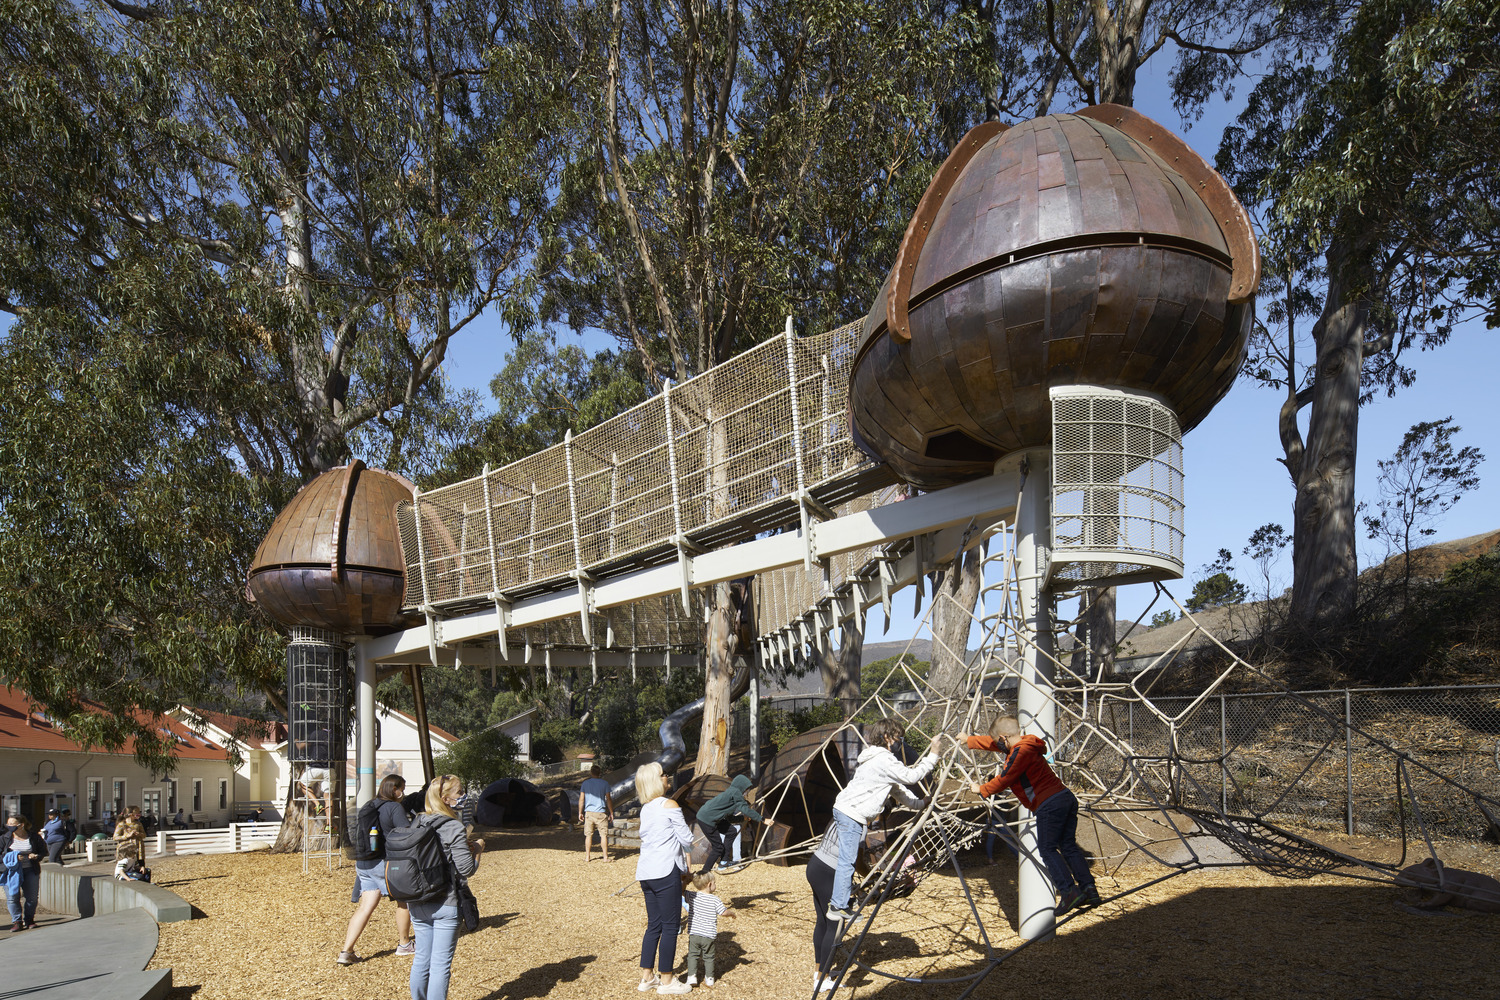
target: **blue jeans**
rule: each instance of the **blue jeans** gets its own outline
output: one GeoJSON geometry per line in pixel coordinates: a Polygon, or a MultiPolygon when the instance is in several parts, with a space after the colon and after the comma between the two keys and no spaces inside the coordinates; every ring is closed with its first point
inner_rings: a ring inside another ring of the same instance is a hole
{"type": "Polygon", "coordinates": [[[839,852],[838,863],[835,869],[830,906],[841,909],[848,907],[852,887],[853,875],[859,849],[865,835],[864,826],[835,808],[833,815],[839,838],[839,852]]]}
{"type": "Polygon", "coordinates": [[[410,991],[412,1000],[446,1000],[459,924],[458,906],[414,902],[408,905],[413,925],[416,952],[410,978],[410,991]]]}
{"type": "Polygon", "coordinates": [[[34,920],[38,902],[39,882],[39,870],[23,870],[20,877],[21,885],[15,895],[7,895],[7,905],[12,923],[30,923],[34,920]]]}
{"type": "Polygon", "coordinates": [[[1071,791],[1064,789],[1043,800],[1035,811],[1036,833],[1038,850],[1058,893],[1063,894],[1073,890],[1074,886],[1084,890],[1095,885],[1087,857],[1076,842],[1078,801],[1071,791]]]}
{"type": "Polygon", "coordinates": [[[661,974],[670,974],[675,967],[675,949],[681,921],[682,889],[680,873],[675,871],[661,878],[640,881],[646,907],[648,922],[642,942],[640,968],[647,971],[654,967],[661,974]]]}

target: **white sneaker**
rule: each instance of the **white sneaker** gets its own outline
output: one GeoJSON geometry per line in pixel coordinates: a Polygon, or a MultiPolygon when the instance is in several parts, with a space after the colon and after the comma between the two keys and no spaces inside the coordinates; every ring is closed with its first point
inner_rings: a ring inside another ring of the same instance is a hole
{"type": "Polygon", "coordinates": [[[715,979],[712,977],[708,977],[703,980],[703,986],[712,988],[715,984],[715,979]]]}
{"type": "Polygon", "coordinates": [[[660,983],[659,977],[654,977],[650,979],[642,981],[638,984],[637,989],[640,992],[646,992],[656,988],[660,983]]]}
{"type": "Polygon", "coordinates": [[[692,987],[682,980],[677,980],[670,984],[664,984],[656,987],[658,995],[680,995],[689,993],[692,987]]]}
{"type": "Polygon", "coordinates": [[[686,977],[686,981],[689,986],[697,985],[698,981],[698,978],[696,974],[691,974],[686,977]]]}
{"type": "Polygon", "coordinates": [[[825,978],[816,984],[816,992],[833,992],[836,988],[836,984],[833,979],[825,978]]]}

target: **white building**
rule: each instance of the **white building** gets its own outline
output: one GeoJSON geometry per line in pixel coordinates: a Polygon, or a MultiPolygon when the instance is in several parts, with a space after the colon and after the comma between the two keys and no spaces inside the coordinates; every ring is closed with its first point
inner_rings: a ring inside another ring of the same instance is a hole
{"type": "Polygon", "coordinates": [[[125,806],[137,806],[152,817],[171,817],[180,808],[200,824],[225,825],[235,816],[237,781],[225,747],[207,734],[199,734],[170,716],[156,717],[160,727],[174,738],[177,767],[170,776],[157,775],[136,762],[130,742],[115,754],[83,746],[64,736],[59,726],[18,689],[0,686],[0,810],[27,816],[39,828],[49,808],[70,809],[82,833],[89,834],[101,828],[106,815],[113,816],[125,806]]]}

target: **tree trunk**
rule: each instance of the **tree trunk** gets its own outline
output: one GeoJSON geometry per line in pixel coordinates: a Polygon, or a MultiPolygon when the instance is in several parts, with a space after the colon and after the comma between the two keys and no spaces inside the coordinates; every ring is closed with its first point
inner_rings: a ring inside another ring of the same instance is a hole
{"type": "Polygon", "coordinates": [[[966,687],[968,642],[973,622],[972,614],[977,602],[981,580],[981,554],[979,545],[969,549],[943,568],[943,582],[938,586],[933,605],[931,622],[932,642],[929,682],[937,693],[945,697],[963,697],[966,687]]]}
{"type": "Polygon", "coordinates": [[[1116,611],[1116,589],[1112,587],[1100,589],[1087,588],[1083,593],[1085,609],[1075,632],[1078,643],[1071,658],[1070,667],[1074,673],[1093,677],[1113,673],[1115,654],[1116,611]]]}
{"type": "Polygon", "coordinates": [[[828,697],[839,699],[845,716],[852,716],[858,709],[862,701],[860,672],[862,667],[863,628],[860,619],[857,615],[842,624],[842,640],[838,650],[826,649],[819,653],[820,670],[828,697]]]}
{"type": "Polygon", "coordinates": [[[1357,575],[1355,507],[1355,467],[1362,359],[1369,316],[1368,302],[1352,296],[1343,270],[1344,248],[1335,246],[1328,253],[1330,277],[1324,309],[1312,332],[1316,350],[1316,370],[1306,445],[1294,474],[1296,485],[1293,546],[1294,576],[1290,618],[1303,623],[1348,615],[1355,606],[1357,575]]]}
{"type": "Polygon", "coordinates": [[[739,643],[738,620],[740,616],[735,586],[728,582],[716,584],[712,590],[713,604],[707,628],[706,654],[708,659],[706,671],[704,706],[695,777],[707,774],[728,775],[729,759],[732,730],[730,717],[732,709],[730,696],[735,661],[739,643]]]}

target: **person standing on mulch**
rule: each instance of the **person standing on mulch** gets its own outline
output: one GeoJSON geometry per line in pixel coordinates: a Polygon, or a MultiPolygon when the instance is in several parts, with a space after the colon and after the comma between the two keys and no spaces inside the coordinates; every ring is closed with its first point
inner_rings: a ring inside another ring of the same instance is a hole
{"type": "Polygon", "coordinates": [[[816,993],[835,989],[835,981],[827,976],[834,951],[839,939],[840,922],[830,917],[829,911],[836,871],[840,855],[840,825],[836,819],[830,822],[815,852],[806,865],[806,878],[812,891],[816,914],[813,933],[814,961],[813,981],[816,993]]]}
{"type": "Polygon", "coordinates": [[[1076,842],[1078,803],[1074,794],[1063,785],[1046,761],[1047,746],[1042,738],[1032,735],[1021,735],[1018,720],[1010,715],[995,720],[988,735],[979,734],[967,736],[967,748],[1007,754],[1006,763],[998,775],[985,784],[971,783],[972,792],[986,798],[1008,788],[1035,817],[1038,852],[1061,899],[1055,911],[1058,917],[1075,906],[1096,906],[1100,900],[1087,857],[1076,842]]]}
{"type": "Polygon", "coordinates": [[[760,824],[766,821],[746,800],[745,793],[752,785],[751,779],[745,775],[738,775],[731,782],[729,788],[708,800],[697,813],[696,824],[708,843],[708,852],[700,874],[710,873],[725,854],[725,836],[735,817],[742,815],[760,824]]]}
{"type": "Polygon", "coordinates": [[[702,959],[704,973],[703,986],[712,988],[715,984],[715,947],[720,913],[736,920],[736,914],[715,894],[716,882],[714,874],[710,872],[697,875],[691,883],[694,891],[685,893],[689,914],[689,944],[686,962],[686,984],[691,987],[699,982],[696,972],[699,959],[702,959]]]}
{"type": "Polygon", "coordinates": [[[639,824],[640,844],[636,876],[643,892],[648,920],[642,941],[640,964],[642,975],[637,990],[644,992],[654,987],[659,995],[680,995],[690,992],[691,986],[675,978],[675,949],[681,921],[682,873],[688,870],[684,852],[692,847],[692,837],[679,804],[665,795],[663,773],[659,763],[653,762],[640,767],[636,772],[635,789],[641,807],[639,824]]]}
{"type": "Polygon", "coordinates": [[[415,823],[436,826],[450,875],[445,893],[430,901],[410,903],[410,912],[415,931],[416,951],[410,982],[411,1000],[446,1000],[459,927],[459,895],[464,881],[477,870],[484,842],[467,840],[467,832],[459,818],[455,807],[464,793],[463,781],[455,775],[442,775],[432,781],[426,791],[426,812],[415,819],[415,823]]]}
{"type": "MultiPolygon", "coordinates": [[[[377,792],[378,809],[376,820],[380,850],[378,857],[357,862],[355,883],[351,901],[359,904],[349,922],[344,945],[336,960],[337,964],[346,965],[359,961],[354,948],[383,895],[387,895],[385,872],[384,847],[390,832],[408,826],[409,818],[401,803],[405,788],[404,778],[393,773],[383,778],[377,792]]],[[[398,900],[396,915],[398,938],[395,956],[413,957],[416,951],[411,918],[407,903],[398,900]]],[[[355,836],[369,837],[371,831],[355,829],[355,836]]]]}
{"type": "Polygon", "coordinates": [[[603,859],[609,863],[608,832],[613,820],[613,808],[609,783],[603,778],[600,766],[596,763],[590,766],[590,777],[581,784],[579,800],[579,820],[583,827],[585,840],[585,863],[590,860],[593,832],[598,831],[603,859]]]}

